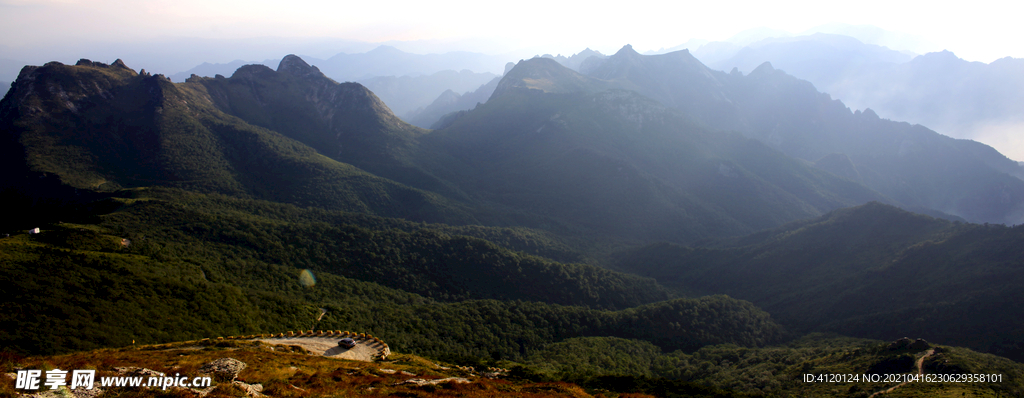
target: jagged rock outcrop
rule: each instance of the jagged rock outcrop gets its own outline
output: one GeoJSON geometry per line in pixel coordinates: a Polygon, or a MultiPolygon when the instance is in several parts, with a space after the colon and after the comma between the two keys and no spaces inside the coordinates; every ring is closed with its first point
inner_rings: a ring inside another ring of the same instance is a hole
{"type": "Polygon", "coordinates": [[[222,358],[203,365],[199,370],[199,373],[212,375],[218,380],[224,380],[231,381],[235,380],[240,372],[246,368],[247,364],[234,358],[222,358]]]}
{"type": "Polygon", "coordinates": [[[299,57],[293,54],[291,54],[284,57],[279,64],[277,71],[281,73],[286,73],[295,76],[307,78],[323,78],[325,76],[318,68],[307,63],[299,57]]]}
{"type": "Polygon", "coordinates": [[[283,58],[275,71],[263,65],[247,65],[240,68],[228,79],[203,78],[197,82],[205,86],[217,107],[225,112],[241,118],[249,123],[272,129],[312,147],[322,154],[349,163],[379,162],[383,159],[399,157],[398,153],[409,146],[411,139],[424,131],[404,123],[372,92],[361,84],[349,82],[339,83],[327,77],[315,66],[311,66],[298,56],[290,55],[283,58]]]}
{"type": "Polygon", "coordinates": [[[361,84],[352,82],[338,83],[324,75],[318,68],[307,63],[299,57],[294,55],[288,55],[283,58],[278,67],[277,72],[300,78],[312,84],[306,92],[306,97],[315,103],[324,121],[332,123],[335,115],[347,110],[368,111],[373,113],[382,119],[396,118],[387,106],[374,94],[361,84]]]}
{"type": "Polygon", "coordinates": [[[266,396],[262,394],[263,388],[262,384],[258,383],[250,384],[235,380],[231,384],[246,393],[247,396],[256,398],[266,396]]]}

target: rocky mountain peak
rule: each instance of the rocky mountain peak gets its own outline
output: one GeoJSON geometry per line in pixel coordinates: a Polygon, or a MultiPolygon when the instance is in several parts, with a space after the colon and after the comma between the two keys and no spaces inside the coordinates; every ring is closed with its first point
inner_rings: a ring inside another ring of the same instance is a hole
{"type": "Polygon", "coordinates": [[[496,98],[509,91],[536,90],[551,93],[587,92],[593,91],[589,79],[563,66],[551,58],[536,57],[531,59],[520,61],[502,78],[491,97],[496,98]]]}
{"type": "Polygon", "coordinates": [[[86,66],[104,68],[122,69],[120,70],[135,72],[134,70],[130,68],[120,59],[115,60],[112,64],[108,64],[101,62],[93,61],[89,59],[83,58],[76,62],[75,66],[86,66]]]}
{"type": "Polygon", "coordinates": [[[380,54],[401,54],[404,52],[392,46],[384,45],[380,45],[367,53],[380,54]]]}
{"type": "Polygon", "coordinates": [[[580,72],[591,76],[606,79],[617,77],[624,73],[628,70],[639,66],[645,63],[645,57],[634,50],[632,46],[627,44],[614,54],[607,58],[592,57],[580,67],[580,72]]]}
{"type": "Polygon", "coordinates": [[[455,102],[462,96],[450,89],[445,90],[442,94],[434,101],[443,104],[450,104],[455,102]]]}
{"type": "Polygon", "coordinates": [[[97,66],[104,67],[109,66],[105,64],[100,62],[94,62],[88,59],[83,58],[76,62],[75,66],[97,66]]]}
{"type": "Polygon", "coordinates": [[[775,71],[771,63],[766,61],[760,65],[748,74],[748,76],[766,75],[771,73],[775,71]]]}
{"type": "Polygon", "coordinates": [[[638,57],[641,55],[637,52],[636,52],[630,44],[626,44],[618,51],[612,56],[617,57],[638,57]]]}
{"type": "Polygon", "coordinates": [[[318,68],[307,63],[299,57],[293,54],[289,54],[282,59],[277,70],[278,72],[300,77],[324,77],[324,75],[318,68]]]}
{"type": "Polygon", "coordinates": [[[121,59],[117,59],[110,65],[112,66],[121,68],[129,70],[133,70],[127,66],[121,59]]]}

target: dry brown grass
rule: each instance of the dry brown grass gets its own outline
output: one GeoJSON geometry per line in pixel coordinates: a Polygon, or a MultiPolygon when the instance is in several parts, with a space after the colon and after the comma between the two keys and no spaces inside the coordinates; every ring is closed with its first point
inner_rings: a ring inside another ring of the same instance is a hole
{"type": "MultiPolygon", "coordinates": [[[[502,397],[565,397],[586,398],[593,397],[576,385],[565,383],[533,383],[481,378],[456,369],[443,370],[428,359],[406,354],[395,354],[389,361],[374,363],[342,360],[307,354],[304,350],[238,340],[208,340],[124,349],[108,349],[49,357],[15,358],[17,368],[44,369],[55,367],[63,369],[96,369],[98,377],[116,375],[115,367],[133,366],[146,368],[173,375],[177,373],[190,378],[198,375],[198,369],[204,364],[220,358],[230,357],[245,362],[248,366],[237,376],[240,381],[263,384],[264,394],[274,397],[453,397],[479,398],[502,397]],[[450,382],[433,385],[396,384],[411,379],[436,379],[449,377],[468,377],[471,383],[450,382]],[[380,369],[395,370],[391,374],[380,369]]],[[[126,389],[108,391],[105,397],[159,397],[192,396],[188,390],[126,389]]],[[[208,397],[244,397],[244,391],[227,383],[215,383],[216,388],[208,397]]],[[[13,380],[5,379],[4,383],[0,383],[0,395],[14,395],[13,380]]],[[[606,398],[641,398],[645,395],[606,396],[606,398]]]]}

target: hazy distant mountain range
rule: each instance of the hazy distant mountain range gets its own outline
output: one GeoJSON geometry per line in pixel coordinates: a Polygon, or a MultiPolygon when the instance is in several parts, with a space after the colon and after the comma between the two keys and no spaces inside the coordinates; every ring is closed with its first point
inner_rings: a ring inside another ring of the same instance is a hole
{"type": "MultiPolygon", "coordinates": [[[[372,51],[356,54],[339,54],[328,59],[307,58],[327,76],[339,82],[360,82],[372,90],[396,115],[407,115],[427,106],[445,91],[463,92],[475,90],[495,77],[490,71],[500,71],[504,63],[497,57],[474,53],[458,52],[422,55],[406,53],[389,46],[380,46],[372,51]]],[[[175,82],[182,82],[192,75],[211,77],[216,75],[231,76],[240,66],[254,64],[273,66],[278,61],[270,60],[251,62],[237,60],[229,63],[219,64],[205,63],[189,70],[168,76],[175,82]]]]}
{"type": "Polygon", "coordinates": [[[979,222],[1021,223],[1024,216],[1024,172],[1019,165],[989,147],[975,142],[951,139],[922,127],[881,119],[871,110],[853,112],[839,101],[817,91],[811,84],[786,74],[766,62],[745,76],[737,71],[727,73],[711,70],[685,51],[649,56],[640,55],[627,46],[589,73],[594,77],[622,82],[625,86],[690,114],[714,127],[740,131],[790,155],[811,162],[819,162],[834,154],[845,155],[859,172],[860,182],[911,208],[931,208],[979,222]]]}
{"type": "Polygon", "coordinates": [[[458,72],[451,70],[444,70],[429,75],[409,76],[377,76],[370,78],[356,80],[378,95],[396,115],[405,116],[422,108],[434,101],[440,94],[447,91],[460,92],[472,91],[500,76],[490,73],[478,73],[468,70],[462,70],[458,72]]]}
{"type": "Polygon", "coordinates": [[[402,118],[413,125],[425,128],[432,128],[446,115],[456,112],[471,109],[487,101],[490,97],[500,81],[500,77],[496,77],[489,82],[479,87],[473,91],[460,94],[450,89],[445,91],[431,103],[427,106],[408,113],[402,118]]]}
{"type": "MultiPolygon", "coordinates": [[[[497,78],[473,91],[460,94],[456,91],[450,90],[443,93],[428,106],[405,115],[403,119],[415,125],[425,128],[430,128],[440,121],[445,115],[474,108],[478,104],[486,102],[497,86],[499,80],[497,78]]],[[[538,57],[551,59],[568,68],[578,72],[582,69],[587,67],[588,62],[592,62],[607,57],[597,51],[587,49],[568,57],[560,55],[556,56],[546,54],[538,57]],[[592,56],[596,60],[589,60],[592,56]]],[[[506,67],[506,72],[514,65],[510,62],[506,67]]]]}
{"type": "Polygon", "coordinates": [[[366,53],[350,54],[341,53],[324,60],[310,59],[309,62],[316,65],[327,75],[340,81],[353,81],[370,76],[407,76],[428,75],[445,70],[454,70],[459,71],[467,69],[474,72],[500,74],[508,60],[502,57],[468,52],[452,52],[441,54],[427,54],[423,55],[407,53],[390,46],[380,46],[366,53]]]}
{"type": "Polygon", "coordinates": [[[702,47],[693,51],[694,56],[713,69],[729,71],[734,67],[744,73],[748,73],[764,62],[771,62],[773,66],[799,78],[810,81],[821,91],[833,94],[829,89],[832,85],[866,69],[877,67],[881,64],[896,64],[909,62],[913,56],[884,47],[865,44],[849,36],[835,35],[818,33],[808,36],[764,39],[743,47],[734,47],[735,51],[717,52],[702,47]]]}
{"type": "MultiPolygon", "coordinates": [[[[363,84],[373,91],[395,114],[415,125],[428,128],[446,114],[471,108],[487,99],[496,85],[495,75],[489,72],[476,72],[492,70],[501,62],[501,58],[474,53],[460,52],[441,54],[420,55],[406,53],[389,46],[381,46],[367,53],[353,54],[340,54],[325,60],[306,57],[310,62],[315,65],[326,75],[337,81],[355,81],[363,84]]],[[[205,63],[189,70],[169,76],[173,82],[181,82],[194,74],[200,76],[231,75],[238,68],[247,64],[273,65],[276,61],[270,60],[251,62],[238,60],[228,63],[218,64],[205,63]]],[[[587,49],[569,57],[546,54],[542,57],[554,59],[563,65],[577,71],[585,60],[593,56],[606,57],[599,52],[587,49]]]]}
{"type": "MultiPolygon", "coordinates": [[[[21,140],[31,158],[50,158],[56,150],[73,154],[29,169],[54,174],[79,188],[126,187],[155,183],[213,192],[238,193],[276,200],[409,211],[413,207],[427,219],[452,223],[480,222],[538,227],[578,229],[600,235],[681,241],[751,232],[871,200],[888,200],[857,183],[835,177],[736,134],[717,134],[683,114],[629,91],[609,91],[619,83],[585,77],[544,57],[521,62],[502,79],[486,104],[430,134],[402,122],[371,92],[358,83],[337,83],[293,55],[281,62],[277,72],[261,65],[246,65],[227,78],[192,78],[180,88],[157,76],[131,78],[121,65],[108,66],[119,72],[129,94],[162,87],[163,93],[152,101],[169,101],[159,117],[149,116],[145,102],[114,112],[119,103],[107,104],[101,92],[66,93],[82,105],[53,103],[58,109],[16,119],[17,126],[42,117],[80,135],[45,144],[32,136],[64,133],[24,131],[21,140]],[[268,128],[330,157],[387,179],[369,185],[385,185],[364,193],[381,199],[365,200],[341,194],[353,182],[372,177],[342,166],[323,177],[299,172],[323,161],[304,152],[263,155],[257,163],[241,154],[259,153],[281,145],[240,139],[254,129],[268,128]],[[142,123],[156,135],[146,142],[131,128],[109,138],[102,125],[91,125],[93,102],[97,113],[127,119],[118,125],[130,126],[142,123]],[[201,111],[199,120],[189,109],[204,103],[197,95],[209,95],[217,110],[201,111]],[[221,111],[239,119],[230,131],[218,126],[221,111]],[[179,126],[196,126],[201,135],[170,135],[179,126]],[[224,143],[216,146],[201,145],[202,150],[188,148],[204,141],[224,143]],[[395,200],[421,202],[417,206],[387,204],[395,200]],[[286,167],[272,162],[303,158],[286,167]],[[270,189],[274,184],[286,184],[290,189],[270,189]],[[339,183],[313,183],[324,177],[339,183]],[[135,159],[143,166],[126,167],[135,159]],[[176,105],[179,97],[190,105],[176,105]],[[392,190],[415,189],[401,194],[392,190]]],[[[45,76],[90,68],[84,61],[79,67],[48,65],[33,72],[45,76]]],[[[26,82],[23,91],[41,93],[26,82]]]]}
{"type": "Polygon", "coordinates": [[[1024,124],[1024,117],[1019,110],[1024,102],[1024,60],[1009,58],[1000,59],[989,64],[965,61],[948,52],[931,53],[915,57],[883,47],[865,44],[851,37],[821,33],[807,36],[766,39],[741,47],[726,43],[709,43],[692,53],[713,69],[728,71],[735,68],[744,73],[748,73],[764,62],[771,62],[773,66],[801,79],[809,80],[817,89],[843,101],[854,109],[871,108],[882,117],[921,124],[951,137],[975,139],[999,147],[1015,158],[1024,158],[1024,141],[1018,132],[1024,124]]]}
{"type": "Polygon", "coordinates": [[[236,60],[228,63],[204,63],[186,71],[167,76],[174,82],[183,82],[193,75],[209,77],[213,77],[217,75],[230,76],[239,68],[245,65],[253,64],[273,66],[276,60],[251,61],[236,60]]]}
{"type": "Polygon", "coordinates": [[[587,48],[582,51],[568,57],[560,55],[554,56],[547,54],[541,55],[540,57],[552,59],[564,66],[580,73],[582,65],[590,58],[595,57],[602,59],[608,56],[587,48]]]}
{"type": "MultiPolygon", "coordinates": [[[[407,53],[390,46],[380,46],[368,52],[351,54],[341,53],[326,59],[320,59],[312,57],[303,57],[311,64],[315,65],[326,75],[339,82],[367,80],[374,77],[389,76],[396,77],[430,75],[443,71],[459,71],[468,70],[478,73],[500,74],[508,61],[501,57],[469,52],[453,52],[442,54],[417,54],[407,53]]],[[[193,74],[210,77],[218,74],[229,76],[239,67],[248,64],[259,64],[274,66],[277,60],[251,61],[236,60],[229,63],[205,63],[185,71],[168,76],[175,82],[183,81],[193,74]]]]}
{"type": "MultiPolygon", "coordinates": [[[[852,35],[880,43],[913,43],[913,37],[890,37],[892,33],[861,26],[816,27],[821,33],[798,36],[770,37],[786,33],[767,30],[754,30],[721,42],[692,41],[688,44],[694,56],[712,69],[748,73],[764,62],[771,62],[774,67],[798,78],[810,81],[820,91],[828,93],[854,109],[873,109],[880,117],[920,124],[951,137],[975,139],[998,147],[1012,158],[1024,158],[1024,140],[1017,132],[1024,123],[1024,117],[1016,110],[1024,101],[1024,60],[1004,59],[988,65],[963,61],[948,53],[929,54],[916,57],[911,53],[865,43],[848,35],[852,35]]],[[[478,89],[489,80],[486,73],[498,73],[507,60],[497,56],[460,52],[424,55],[409,54],[388,46],[380,46],[366,53],[342,53],[326,59],[305,58],[336,81],[358,81],[370,87],[395,113],[426,128],[445,114],[474,107],[480,98],[454,103],[452,93],[461,95],[478,89]],[[451,80],[451,72],[467,70],[480,74],[474,79],[451,80]],[[453,71],[430,78],[444,70],[453,71]]],[[[175,81],[182,81],[192,74],[202,76],[229,75],[245,63],[273,65],[275,60],[254,62],[233,61],[225,64],[205,64],[170,76],[175,81]]],[[[587,59],[596,56],[591,63],[604,57],[598,52],[587,49],[569,57],[543,55],[579,72],[587,59]]],[[[11,69],[12,80],[20,68],[16,61],[0,61],[0,70],[11,69]]]]}

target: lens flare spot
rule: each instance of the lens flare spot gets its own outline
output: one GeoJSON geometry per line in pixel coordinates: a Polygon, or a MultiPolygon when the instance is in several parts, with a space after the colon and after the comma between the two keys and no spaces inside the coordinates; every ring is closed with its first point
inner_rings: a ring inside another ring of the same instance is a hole
{"type": "Polygon", "coordinates": [[[316,283],[316,279],[313,273],[309,269],[305,269],[300,272],[299,277],[299,283],[306,287],[313,287],[316,283]]]}

